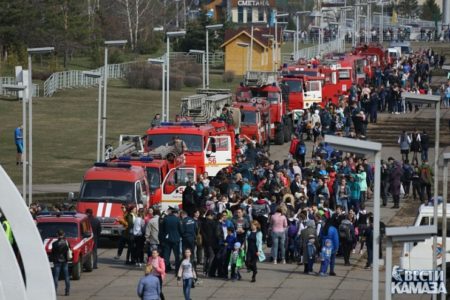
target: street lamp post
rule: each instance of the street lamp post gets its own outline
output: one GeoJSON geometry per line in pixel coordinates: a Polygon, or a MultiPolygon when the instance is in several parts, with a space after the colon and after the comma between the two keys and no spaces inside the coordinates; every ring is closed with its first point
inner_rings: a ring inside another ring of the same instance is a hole
{"type": "Polygon", "coordinates": [[[32,114],[33,116],[32,105],[32,90],[33,86],[32,81],[32,54],[45,54],[50,53],[54,51],[54,47],[43,47],[41,48],[27,48],[28,58],[28,103],[29,125],[29,132],[28,136],[29,138],[29,143],[28,148],[29,146],[28,157],[29,155],[28,164],[28,188],[29,190],[28,192],[29,206],[32,202],[32,180],[33,174],[32,176],[33,160],[33,146],[32,142],[33,126],[32,114]]]}
{"type": "MultiPolygon", "coordinates": [[[[440,96],[428,95],[417,94],[411,93],[402,93],[402,97],[404,97],[406,101],[409,101],[413,103],[424,104],[435,104],[436,108],[435,113],[435,136],[434,171],[434,203],[433,216],[434,224],[438,224],[438,177],[439,171],[438,167],[439,153],[440,125],[440,96]]],[[[437,270],[437,253],[433,250],[433,270],[437,270]]],[[[433,249],[438,249],[437,248],[437,239],[436,234],[433,238],[433,249]]]]}
{"type": "MultiPolygon", "coordinates": [[[[276,51],[275,58],[275,70],[278,70],[279,66],[279,54],[278,39],[278,18],[290,16],[289,15],[288,13],[282,13],[280,14],[276,14],[275,17],[275,53],[276,51]]],[[[280,39],[281,41],[281,38],[280,39]]]]}
{"type": "Polygon", "coordinates": [[[368,155],[374,155],[375,161],[374,199],[374,207],[373,211],[374,219],[373,242],[373,257],[372,280],[372,300],[376,300],[379,299],[379,254],[380,232],[380,208],[381,166],[381,154],[382,144],[373,142],[359,140],[355,142],[355,139],[339,137],[329,135],[325,135],[324,142],[343,151],[368,155]]]}
{"type": "Polygon", "coordinates": [[[102,97],[101,93],[102,89],[102,77],[101,73],[85,71],[83,74],[85,77],[98,79],[98,108],[97,129],[97,150],[96,161],[99,162],[101,158],[101,143],[102,137],[101,126],[102,104],[102,97]]]}
{"type": "Polygon", "coordinates": [[[223,24],[216,24],[212,25],[209,25],[205,26],[206,42],[206,88],[210,89],[209,88],[209,82],[210,84],[209,75],[209,30],[218,30],[223,28],[223,24]]]}
{"type": "Polygon", "coordinates": [[[296,30],[294,44],[294,59],[296,62],[299,58],[298,56],[299,46],[299,37],[300,21],[299,19],[300,15],[310,13],[310,11],[298,11],[295,13],[296,21],[296,30]]]}
{"type": "MultiPolygon", "coordinates": [[[[443,154],[444,165],[443,174],[443,191],[442,218],[443,222],[442,223],[442,249],[445,249],[442,252],[442,260],[443,282],[446,283],[447,277],[446,279],[447,266],[446,262],[447,262],[446,258],[447,254],[447,242],[446,244],[447,236],[447,212],[448,190],[448,171],[450,159],[450,152],[448,152],[443,154]]],[[[442,300],[446,300],[446,296],[444,293],[441,298],[442,300]]]]}
{"type": "Polygon", "coordinates": [[[262,37],[264,37],[268,39],[268,41],[271,41],[272,45],[271,43],[272,55],[272,69],[273,73],[275,70],[274,66],[275,67],[274,63],[275,59],[274,50],[274,35],[270,34],[263,34],[262,37]]]}
{"type": "MultiPolygon", "coordinates": [[[[23,170],[22,179],[22,196],[25,201],[28,205],[32,203],[27,203],[27,165],[28,161],[27,156],[27,136],[26,138],[27,130],[27,100],[28,96],[26,92],[23,92],[22,105],[22,124],[23,128],[22,133],[23,147],[22,156],[23,154],[22,161],[22,172],[23,170]]],[[[23,85],[3,85],[3,89],[18,92],[22,91],[26,91],[27,86],[23,85]]]]}
{"type": "MultiPolygon", "coordinates": [[[[114,46],[118,47],[123,46],[127,44],[127,40],[112,40],[110,41],[105,41],[104,44],[105,47],[104,52],[104,62],[103,85],[103,101],[102,124],[102,140],[101,151],[103,152],[106,147],[106,122],[107,116],[106,118],[107,104],[107,85],[109,73],[108,66],[108,48],[114,46]]],[[[104,162],[105,157],[102,153],[100,162],[104,162]]]]}
{"type": "Polygon", "coordinates": [[[239,42],[236,44],[240,47],[246,48],[247,52],[246,59],[246,72],[243,73],[245,74],[248,70],[249,72],[249,50],[250,44],[248,43],[239,42]]]}
{"type": "Polygon", "coordinates": [[[162,79],[161,77],[162,82],[162,86],[161,90],[162,96],[162,102],[161,111],[162,121],[167,122],[168,120],[166,109],[165,96],[165,90],[166,86],[165,81],[166,65],[165,60],[159,59],[148,59],[148,63],[149,61],[152,65],[153,64],[161,65],[162,71],[162,79]]]}
{"type": "Polygon", "coordinates": [[[198,54],[202,55],[202,88],[205,89],[206,87],[206,76],[205,71],[206,73],[205,66],[205,51],[201,50],[194,50],[190,49],[189,52],[194,54],[198,54]]]}
{"type": "Polygon", "coordinates": [[[169,119],[169,114],[170,94],[170,38],[173,37],[171,38],[181,37],[186,35],[186,31],[176,31],[174,32],[167,32],[166,35],[166,81],[167,85],[166,94],[166,104],[167,122],[169,119]]]}

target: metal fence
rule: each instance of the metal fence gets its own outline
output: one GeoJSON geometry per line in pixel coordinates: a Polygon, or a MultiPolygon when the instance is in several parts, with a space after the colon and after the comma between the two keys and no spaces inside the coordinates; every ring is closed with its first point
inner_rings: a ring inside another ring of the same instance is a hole
{"type": "MultiPolygon", "coordinates": [[[[17,84],[16,79],[15,77],[0,77],[0,95],[7,95],[12,96],[17,95],[17,92],[4,89],[3,86],[4,85],[15,85],[17,84]]],[[[33,88],[32,93],[33,91],[33,97],[39,97],[40,93],[40,89],[38,84],[33,84],[33,88]]]]}
{"type": "MultiPolygon", "coordinates": [[[[44,83],[44,97],[50,97],[57,91],[62,89],[93,86],[98,84],[98,78],[91,78],[83,75],[83,71],[79,70],[72,70],[68,71],[65,71],[53,73],[44,83]]],[[[108,65],[108,79],[120,79],[125,77],[127,69],[129,65],[137,62],[126,62],[128,63],[116,64],[112,64],[108,65]]],[[[209,61],[211,66],[219,66],[224,64],[224,56],[223,52],[216,52],[214,53],[209,53],[209,61]]],[[[170,52],[170,59],[185,59],[187,58],[194,59],[189,53],[183,52],[170,52]]],[[[98,73],[104,74],[104,66],[90,71],[98,73]]],[[[164,59],[163,55],[160,59],[164,59]]]]}
{"type": "Polygon", "coordinates": [[[327,53],[334,52],[343,52],[345,45],[343,38],[339,38],[332,41],[327,42],[320,45],[316,45],[309,47],[301,49],[296,53],[282,54],[282,63],[289,63],[294,61],[300,58],[310,59],[319,55],[320,56],[327,53]]]}
{"type": "MultiPolygon", "coordinates": [[[[93,86],[98,84],[98,78],[93,78],[83,75],[83,71],[79,70],[72,70],[68,71],[65,71],[53,73],[44,83],[44,97],[50,97],[57,91],[63,89],[81,87],[86,87],[93,86]]],[[[122,64],[112,64],[108,65],[108,79],[115,79],[124,78],[126,73],[126,69],[129,63],[124,63],[122,64]]],[[[101,67],[90,71],[93,72],[104,74],[104,67],[101,67]]]]}

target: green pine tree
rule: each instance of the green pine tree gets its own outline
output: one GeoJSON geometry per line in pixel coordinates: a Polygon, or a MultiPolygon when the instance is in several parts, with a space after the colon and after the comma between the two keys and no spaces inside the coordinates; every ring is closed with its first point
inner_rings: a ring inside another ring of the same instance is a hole
{"type": "Polygon", "coordinates": [[[422,6],[422,11],[421,18],[425,20],[435,21],[440,19],[441,13],[440,9],[435,0],[426,0],[422,6]]]}

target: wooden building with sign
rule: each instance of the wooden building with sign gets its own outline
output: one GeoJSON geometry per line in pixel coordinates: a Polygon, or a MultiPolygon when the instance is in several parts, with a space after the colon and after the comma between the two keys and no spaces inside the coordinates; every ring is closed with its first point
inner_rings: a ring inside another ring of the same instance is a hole
{"type": "Polygon", "coordinates": [[[245,24],[249,24],[258,22],[262,22],[271,23],[271,20],[276,13],[276,0],[228,0],[231,1],[231,19],[233,23],[245,24]]]}
{"type": "Polygon", "coordinates": [[[251,41],[251,27],[236,29],[238,30],[229,29],[225,31],[224,43],[220,47],[224,49],[225,55],[225,71],[233,71],[237,75],[244,75],[250,64],[250,57],[252,58],[251,67],[251,71],[270,71],[278,69],[281,59],[281,29],[278,29],[277,39],[278,41],[278,51],[276,51],[274,41],[275,31],[273,27],[260,27],[254,26],[253,35],[253,44],[251,41]]]}
{"type": "Polygon", "coordinates": [[[233,23],[243,24],[260,23],[266,23],[273,24],[274,18],[277,12],[276,5],[276,0],[211,0],[203,7],[207,12],[211,14],[212,18],[218,22],[225,22],[229,20],[233,23]]]}

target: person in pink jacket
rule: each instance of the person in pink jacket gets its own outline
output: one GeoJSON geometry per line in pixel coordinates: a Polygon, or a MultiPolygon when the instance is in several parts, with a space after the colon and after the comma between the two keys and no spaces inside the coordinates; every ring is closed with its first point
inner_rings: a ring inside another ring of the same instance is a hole
{"type": "Polygon", "coordinates": [[[158,249],[154,248],[151,253],[153,254],[148,258],[147,265],[152,265],[152,271],[153,275],[157,277],[159,279],[160,285],[160,291],[161,289],[160,298],[161,300],[165,300],[165,298],[162,291],[162,284],[165,279],[166,275],[165,268],[165,264],[164,259],[159,256],[159,254],[158,249]]]}
{"type": "Polygon", "coordinates": [[[278,252],[279,248],[281,251],[281,255],[282,263],[284,264],[286,263],[285,258],[285,248],[286,228],[288,227],[287,218],[282,213],[282,207],[277,207],[275,214],[272,215],[270,219],[270,229],[272,237],[273,244],[272,249],[272,255],[273,263],[277,265],[278,252]]]}

